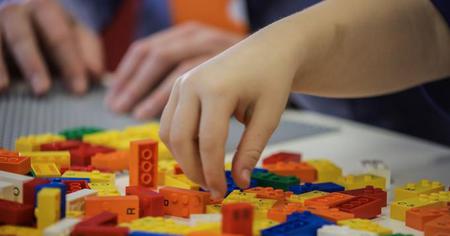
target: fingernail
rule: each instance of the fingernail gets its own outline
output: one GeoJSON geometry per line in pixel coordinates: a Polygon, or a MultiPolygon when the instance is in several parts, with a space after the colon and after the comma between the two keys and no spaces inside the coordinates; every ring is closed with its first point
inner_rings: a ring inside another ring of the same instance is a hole
{"type": "Polygon", "coordinates": [[[241,175],[242,179],[248,183],[250,182],[250,170],[246,169],[243,169],[241,175]]]}
{"type": "Polygon", "coordinates": [[[119,97],[117,101],[113,104],[113,109],[117,112],[121,112],[125,111],[125,109],[127,105],[129,99],[128,96],[121,96],[123,97],[119,97]]]}
{"type": "Polygon", "coordinates": [[[72,83],[73,88],[74,92],[79,94],[82,93],[86,92],[87,88],[87,82],[86,78],[82,77],[83,78],[75,78],[72,83]]]}
{"type": "Polygon", "coordinates": [[[33,90],[36,95],[41,95],[46,92],[49,88],[50,84],[48,80],[47,79],[43,79],[36,75],[31,78],[31,83],[33,90]]]}

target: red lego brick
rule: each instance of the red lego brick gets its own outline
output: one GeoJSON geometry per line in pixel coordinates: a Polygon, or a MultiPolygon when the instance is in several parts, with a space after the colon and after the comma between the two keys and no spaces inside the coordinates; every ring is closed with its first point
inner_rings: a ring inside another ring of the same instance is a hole
{"type": "Polygon", "coordinates": [[[276,174],[284,176],[295,176],[299,178],[302,182],[313,182],[317,180],[317,171],[314,167],[309,164],[305,162],[294,162],[290,161],[288,162],[278,162],[274,164],[269,164],[265,165],[265,168],[269,171],[276,174]]]}
{"type": "Polygon", "coordinates": [[[23,203],[29,205],[35,205],[35,200],[36,202],[35,196],[36,198],[35,189],[36,186],[50,183],[51,182],[47,179],[43,178],[35,178],[31,180],[24,183],[23,186],[23,203]]]}
{"type": "Polygon", "coordinates": [[[77,224],[77,226],[112,226],[117,225],[118,221],[118,214],[106,211],[100,213],[90,217],[86,218],[82,221],[77,224]]]}
{"type": "Polygon", "coordinates": [[[0,147],[0,156],[9,157],[19,156],[19,153],[14,151],[12,151],[5,149],[1,149],[0,147]]]}
{"type": "Polygon", "coordinates": [[[100,236],[127,236],[130,230],[126,227],[122,227],[102,226],[77,226],[79,225],[75,226],[70,235],[73,236],[93,236],[91,235],[100,236]]]}
{"type": "Polygon", "coordinates": [[[350,190],[343,191],[339,192],[342,193],[355,196],[361,196],[379,199],[381,200],[381,207],[386,207],[387,203],[387,192],[383,190],[380,188],[375,188],[372,186],[366,186],[365,188],[350,190]]]}
{"type": "Polygon", "coordinates": [[[174,173],[175,175],[182,174],[184,173],[179,164],[176,164],[174,167],[174,173]]]}
{"type": "Polygon", "coordinates": [[[23,225],[32,225],[33,221],[34,213],[34,206],[30,205],[22,204],[17,202],[0,199],[0,224],[23,225]]]}
{"type": "Polygon", "coordinates": [[[334,192],[323,196],[307,199],[304,201],[305,206],[321,206],[332,207],[352,199],[355,198],[354,196],[337,192],[334,192]]]}
{"type": "Polygon", "coordinates": [[[293,193],[289,191],[285,191],[281,189],[275,189],[271,187],[255,187],[253,188],[252,188],[244,190],[244,192],[256,193],[256,197],[259,198],[271,199],[280,200],[285,200],[290,197],[293,193]]]}
{"type": "Polygon", "coordinates": [[[267,167],[265,166],[268,165],[274,164],[278,162],[300,162],[301,160],[301,153],[285,152],[280,152],[273,154],[263,159],[262,163],[263,167],[267,167]]]}
{"type": "Polygon", "coordinates": [[[450,215],[450,206],[445,206],[447,207],[424,207],[414,208],[407,210],[406,215],[405,222],[406,226],[422,231],[424,230],[424,227],[426,223],[440,217],[444,215],[450,215]]]}
{"type": "Polygon", "coordinates": [[[190,214],[200,214],[205,213],[206,204],[207,204],[209,200],[209,193],[192,190],[183,189],[171,187],[163,187],[159,189],[159,193],[164,196],[164,210],[165,214],[175,216],[188,218],[190,214]]]}
{"type": "Polygon", "coordinates": [[[78,191],[78,190],[85,189],[90,189],[86,180],[64,180],[61,182],[67,186],[67,194],[78,191]]]}
{"type": "Polygon", "coordinates": [[[151,190],[147,188],[136,186],[126,186],[126,195],[135,195],[139,197],[140,217],[151,216],[164,216],[164,196],[161,194],[151,190]]]}
{"type": "Polygon", "coordinates": [[[237,234],[247,236],[252,236],[253,220],[253,206],[248,203],[232,203],[228,204],[224,204],[222,207],[222,233],[237,234]]]}
{"type": "Polygon", "coordinates": [[[437,218],[425,224],[424,231],[424,235],[427,236],[442,236],[449,235],[450,233],[450,215],[444,215],[442,216],[437,218]]]}
{"type": "Polygon", "coordinates": [[[324,206],[307,206],[309,207],[305,207],[305,210],[323,218],[336,223],[337,222],[343,220],[351,219],[355,218],[355,215],[351,213],[341,211],[337,208],[331,208],[324,206]]]}
{"type": "Polygon", "coordinates": [[[107,153],[115,151],[115,150],[111,148],[98,145],[82,144],[84,145],[79,146],[78,148],[69,150],[71,157],[71,165],[80,166],[86,166],[91,165],[91,157],[98,153],[107,153]]]}
{"type": "Polygon", "coordinates": [[[29,157],[19,156],[15,156],[15,154],[6,155],[6,153],[4,156],[0,155],[0,170],[1,170],[18,174],[22,174],[24,175],[30,172],[31,166],[31,161],[29,157]]]}
{"type": "Polygon", "coordinates": [[[135,141],[131,142],[131,154],[129,166],[130,186],[157,187],[158,181],[158,170],[157,166],[158,160],[158,144],[155,140],[147,140],[135,141]]]}
{"type": "Polygon", "coordinates": [[[66,140],[64,141],[58,141],[49,143],[41,144],[40,149],[40,151],[65,151],[74,149],[78,148],[83,145],[87,144],[80,141],[74,140],[66,140]]]}
{"type": "Polygon", "coordinates": [[[339,204],[334,207],[338,208],[341,211],[351,213],[355,215],[355,217],[359,218],[370,219],[374,218],[381,214],[381,200],[379,199],[372,198],[360,196],[358,196],[339,204]]]}

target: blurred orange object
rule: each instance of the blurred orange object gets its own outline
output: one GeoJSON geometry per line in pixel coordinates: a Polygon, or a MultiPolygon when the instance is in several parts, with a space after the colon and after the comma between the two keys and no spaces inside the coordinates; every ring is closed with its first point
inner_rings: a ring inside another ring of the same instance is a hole
{"type": "Polygon", "coordinates": [[[91,160],[91,165],[96,168],[103,169],[107,169],[113,171],[120,171],[128,169],[129,160],[130,156],[130,152],[128,151],[114,151],[116,152],[104,153],[98,153],[93,156],[91,160]]]}

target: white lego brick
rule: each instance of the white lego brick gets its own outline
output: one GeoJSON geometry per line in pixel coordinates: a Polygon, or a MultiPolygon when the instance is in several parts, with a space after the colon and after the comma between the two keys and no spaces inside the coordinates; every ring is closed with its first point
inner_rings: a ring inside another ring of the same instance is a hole
{"type": "Polygon", "coordinates": [[[72,230],[75,226],[77,224],[81,221],[81,219],[73,218],[64,218],[58,222],[45,228],[43,231],[43,236],[69,236],[72,230]]]}
{"type": "Polygon", "coordinates": [[[23,201],[23,184],[28,181],[33,179],[32,177],[23,175],[16,174],[4,171],[0,171],[0,181],[8,183],[13,185],[13,195],[12,195],[10,200],[22,203],[23,201]]]}
{"type": "Polygon", "coordinates": [[[352,229],[347,226],[329,225],[323,225],[317,232],[317,236],[377,236],[377,234],[372,232],[358,230],[352,229]]]}
{"type": "Polygon", "coordinates": [[[189,225],[194,226],[205,223],[220,223],[222,220],[222,216],[221,214],[213,213],[210,213],[206,214],[191,214],[190,216],[190,220],[189,225]]]}
{"type": "Polygon", "coordinates": [[[11,183],[6,182],[2,181],[0,181],[0,199],[8,200],[13,201],[14,201],[15,198],[14,193],[14,185],[11,183]]]}
{"type": "Polygon", "coordinates": [[[83,189],[78,191],[70,193],[66,195],[66,211],[84,211],[85,207],[85,198],[89,196],[97,196],[97,192],[95,190],[89,189],[83,189]]]}

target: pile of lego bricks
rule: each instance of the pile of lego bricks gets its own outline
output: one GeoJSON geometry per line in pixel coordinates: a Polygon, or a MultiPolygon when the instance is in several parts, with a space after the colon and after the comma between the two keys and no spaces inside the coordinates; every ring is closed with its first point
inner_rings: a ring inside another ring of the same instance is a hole
{"type": "Polygon", "coordinates": [[[317,235],[321,236],[342,235],[366,236],[383,235],[406,235],[378,224],[372,220],[378,218],[385,207],[390,207],[390,217],[395,220],[404,221],[406,226],[425,232],[426,236],[450,235],[450,194],[441,182],[424,180],[395,188],[393,201],[388,204],[386,188],[388,177],[371,173],[343,176],[341,168],[326,159],[306,160],[299,153],[281,152],[273,154],[263,159],[262,168],[256,168],[252,174],[250,188],[240,190],[231,178],[230,163],[226,164],[227,194],[223,200],[213,200],[208,192],[189,180],[173,159],[167,148],[159,140],[157,122],[118,130],[105,130],[89,127],[74,128],[55,134],[33,135],[17,138],[15,151],[0,148],[0,235],[46,235],[50,236],[73,235],[187,235],[195,236],[208,235],[260,235],[267,236],[290,235],[317,235]],[[116,174],[122,175],[128,171],[129,183],[124,192],[116,186],[116,174]]]}

